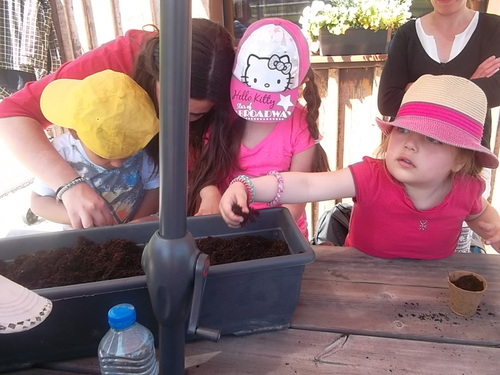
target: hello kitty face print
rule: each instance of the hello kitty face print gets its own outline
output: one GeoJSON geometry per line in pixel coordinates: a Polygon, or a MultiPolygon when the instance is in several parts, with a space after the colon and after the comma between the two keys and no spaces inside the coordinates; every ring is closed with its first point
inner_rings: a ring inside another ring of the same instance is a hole
{"type": "Polygon", "coordinates": [[[248,58],[247,66],[245,74],[242,78],[243,82],[249,87],[262,91],[269,92],[282,92],[288,89],[291,81],[291,71],[292,65],[288,56],[286,55],[283,56],[273,55],[269,58],[264,57],[262,58],[252,54],[248,58]]]}
{"type": "Polygon", "coordinates": [[[248,120],[267,123],[285,120],[290,117],[298,100],[299,88],[310,66],[308,45],[299,27],[291,22],[277,18],[268,18],[255,22],[247,29],[240,42],[237,53],[231,84],[231,100],[234,109],[239,116],[248,120]]]}

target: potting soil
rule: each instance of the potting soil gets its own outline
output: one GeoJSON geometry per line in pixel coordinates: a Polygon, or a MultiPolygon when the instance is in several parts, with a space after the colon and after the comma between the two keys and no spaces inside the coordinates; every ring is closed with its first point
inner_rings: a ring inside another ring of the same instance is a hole
{"type": "MultiPolygon", "coordinates": [[[[62,248],[47,250],[43,250],[21,256],[10,262],[0,261],[0,274],[30,289],[46,288],[144,275],[141,262],[143,248],[132,241],[121,239],[109,240],[101,244],[96,243],[86,238],[80,237],[76,246],[72,248],[62,248]]],[[[231,238],[208,237],[195,240],[199,250],[209,255],[211,265],[245,261],[291,254],[286,241],[278,239],[269,239],[259,236],[244,235],[231,238]]]]}

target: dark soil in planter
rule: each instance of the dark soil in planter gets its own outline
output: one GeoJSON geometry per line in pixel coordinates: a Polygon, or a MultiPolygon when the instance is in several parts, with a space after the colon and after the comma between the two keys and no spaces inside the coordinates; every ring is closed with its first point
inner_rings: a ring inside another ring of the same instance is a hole
{"type": "Polygon", "coordinates": [[[472,274],[468,274],[470,275],[464,275],[460,277],[456,280],[451,282],[459,288],[470,291],[482,291],[484,288],[483,282],[477,278],[477,277],[472,274]]]}
{"type": "MultiPolygon", "coordinates": [[[[135,243],[124,239],[114,239],[98,244],[88,239],[80,237],[76,246],[70,249],[66,248],[47,250],[42,250],[29,254],[20,256],[11,262],[0,261],[0,274],[30,289],[46,288],[144,275],[141,264],[142,253],[143,249],[135,243]]],[[[208,237],[195,240],[199,250],[209,255],[213,265],[286,255],[291,253],[285,240],[275,239],[269,239],[259,236],[249,236],[245,235],[231,238],[208,237]]]]}

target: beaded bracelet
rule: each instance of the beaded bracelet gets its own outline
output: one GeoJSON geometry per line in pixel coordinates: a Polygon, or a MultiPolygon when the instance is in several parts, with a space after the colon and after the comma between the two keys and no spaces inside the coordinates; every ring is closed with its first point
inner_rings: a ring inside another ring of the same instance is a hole
{"type": "Polygon", "coordinates": [[[251,180],[248,176],[244,175],[239,175],[231,181],[230,184],[231,185],[236,182],[240,182],[245,186],[247,194],[247,204],[250,204],[254,202],[255,198],[255,191],[254,186],[251,180]]]}
{"type": "Polygon", "coordinates": [[[284,182],[280,172],[279,172],[275,170],[269,172],[268,175],[272,175],[276,177],[278,185],[277,191],[276,195],[272,201],[268,203],[267,204],[272,207],[278,205],[280,202],[281,196],[283,192],[284,188],[284,182]]]}
{"type": "Polygon", "coordinates": [[[58,202],[62,202],[62,195],[68,190],[74,186],[85,181],[81,176],[79,176],[64,185],[60,186],[56,191],[56,195],[55,193],[57,203],[58,202]]]}

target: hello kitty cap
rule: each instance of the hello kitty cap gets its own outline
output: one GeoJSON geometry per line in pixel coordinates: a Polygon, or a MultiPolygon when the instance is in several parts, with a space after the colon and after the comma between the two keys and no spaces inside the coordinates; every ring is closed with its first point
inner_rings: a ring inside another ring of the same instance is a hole
{"type": "Polygon", "coordinates": [[[310,67],[308,44],[299,27],[290,21],[278,18],[265,18],[251,24],[245,32],[239,44],[232,76],[230,89],[232,106],[237,114],[244,119],[254,121],[266,123],[284,120],[291,116],[297,102],[299,94],[299,87],[304,79],[310,67]]]}

